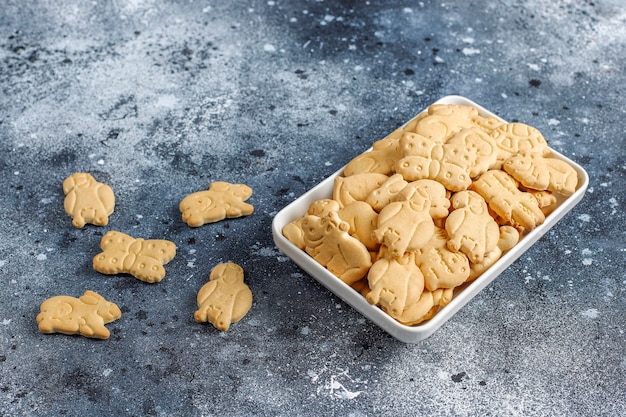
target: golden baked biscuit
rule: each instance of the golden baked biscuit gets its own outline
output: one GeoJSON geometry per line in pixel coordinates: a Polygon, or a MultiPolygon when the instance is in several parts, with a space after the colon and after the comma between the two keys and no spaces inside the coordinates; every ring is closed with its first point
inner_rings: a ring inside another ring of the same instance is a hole
{"type": "Polygon", "coordinates": [[[88,290],[78,298],[63,295],[51,297],[43,302],[40,307],[40,312],[36,318],[40,332],[48,334],[57,333],[71,335],[78,334],[89,338],[108,339],[111,333],[104,325],[121,318],[121,312],[117,305],[106,300],[96,292],[88,290]]]}
{"type": "Polygon", "coordinates": [[[387,137],[374,143],[371,150],[363,153],[352,159],[346,166],[343,171],[343,176],[348,177],[356,174],[367,173],[379,173],[387,175],[391,175],[396,161],[400,158],[401,154],[399,146],[399,137],[404,130],[400,128],[387,137]]]}
{"type": "Polygon", "coordinates": [[[374,232],[374,236],[377,242],[385,245],[389,250],[392,256],[398,258],[403,256],[406,251],[415,251],[428,242],[434,232],[434,225],[433,220],[429,213],[429,205],[425,203],[420,204],[414,200],[392,202],[380,211],[378,218],[378,226],[374,232]]]}
{"type": "Polygon", "coordinates": [[[402,313],[406,306],[415,303],[420,297],[424,289],[424,277],[420,269],[415,262],[415,253],[409,253],[399,258],[387,257],[382,257],[375,262],[370,269],[367,277],[370,290],[367,294],[366,299],[371,304],[377,305],[391,314],[398,315],[402,313]]]}
{"type": "Polygon", "coordinates": [[[415,261],[419,267],[423,274],[425,287],[428,291],[432,291],[442,288],[453,288],[465,282],[469,276],[470,272],[470,264],[468,258],[464,253],[450,250],[447,245],[448,239],[446,232],[440,228],[435,228],[432,238],[416,252],[415,261]]]}
{"type": "Polygon", "coordinates": [[[368,250],[373,251],[378,250],[380,244],[373,238],[373,233],[377,226],[378,214],[368,203],[361,201],[354,201],[337,211],[340,219],[348,223],[349,227],[348,233],[352,236],[358,239],[365,245],[368,250]]]}
{"type": "Polygon", "coordinates": [[[547,142],[539,130],[523,123],[516,122],[504,124],[493,130],[490,134],[494,140],[498,150],[498,157],[496,162],[491,169],[501,169],[505,160],[513,156],[523,152],[534,152],[546,156],[550,153],[547,142]]]}
{"type": "Polygon", "coordinates": [[[498,170],[490,170],[483,174],[476,180],[472,184],[470,188],[482,196],[487,202],[490,209],[513,226],[520,226],[527,230],[532,230],[545,221],[545,216],[539,207],[537,200],[532,194],[519,190],[517,181],[504,171],[498,170]]]}
{"type": "Polygon", "coordinates": [[[475,178],[495,166],[498,159],[499,153],[494,138],[490,136],[487,130],[477,127],[463,129],[450,138],[446,143],[464,146],[468,149],[474,149],[476,154],[474,162],[468,171],[471,178],[475,178]]]}
{"type": "Polygon", "coordinates": [[[363,243],[349,234],[349,224],[341,220],[337,212],[331,212],[322,218],[311,215],[305,215],[302,225],[305,243],[305,251],[318,262],[347,284],[352,284],[365,276],[371,266],[371,257],[368,250],[363,243]]]}
{"type": "Polygon", "coordinates": [[[454,209],[446,219],[445,228],[449,239],[447,245],[449,249],[456,252],[460,251],[466,254],[472,264],[481,262],[485,254],[494,249],[499,239],[499,226],[489,213],[487,204],[482,196],[476,192],[467,190],[456,193],[451,197],[451,202],[454,209]]]}
{"type": "Polygon", "coordinates": [[[515,227],[507,225],[499,226],[499,239],[495,248],[491,251],[485,254],[482,261],[478,263],[473,263],[469,265],[471,270],[468,278],[465,282],[471,282],[477,278],[490,267],[507,251],[514,247],[519,241],[520,235],[518,231],[515,227]]]}
{"type": "Polygon", "coordinates": [[[74,173],[65,179],[63,183],[63,190],[65,195],[64,204],[64,208],[66,212],[72,219],[72,225],[80,229],[87,223],[99,226],[106,226],[108,223],[108,216],[113,213],[115,205],[115,196],[110,186],[96,181],[92,175],[88,173],[74,173]]]}
{"type": "Polygon", "coordinates": [[[179,208],[182,214],[182,220],[191,227],[196,227],[230,218],[236,218],[252,214],[254,210],[253,206],[245,202],[252,194],[252,189],[248,186],[244,184],[233,184],[221,181],[210,183],[209,189],[193,193],[182,199],[179,205],[179,208]]]}
{"type": "Polygon", "coordinates": [[[539,153],[531,152],[525,152],[513,156],[507,159],[503,165],[503,169],[524,186],[528,188],[541,191],[546,190],[560,194],[564,196],[570,196],[575,192],[578,181],[578,175],[576,171],[570,164],[563,160],[547,157],[539,153]]]}
{"type": "Polygon", "coordinates": [[[117,231],[109,231],[101,239],[100,246],[103,251],[93,258],[93,268],[99,272],[110,275],[114,274],[127,273],[144,282],[153,283],[161,281],[165,277],[166,273],[163,265],[171,261],[176,256],[176,246],[173,242],[166,240],[145,240],[141,238],[135,238],[117,231]]]}
{"type": "Polygon", "coordinates": [[[379,187],[371,192],[367,198],[366,201],[372,208],[378,212],[395,198],[398,193],[408,185],[401,174],[393,174],[387,178],[387,180],[379,187]]]}
{"type": "Polygon", "coordinates": [[[376,189],[380,187],[388,178],[388,176],[380,173],[363,173],[354,175],[347,177],[336,177],[334,181],[333,194],[333,200],[337,201],[341,208],[355,201],[366,201],[368,196],[376,189]]]}
{"type": "Polygon", "coordinates": [[[222,331],[227,331],[232,323],[240,321],[248,312],[252,306],[253,296],[251,291],[244,281],[244,269],[232,262],[217,264],[211,271],[208,282],[201,287],[197,295],[198,310],[194,312],[194,319],[198,322],[210,322],[213,326],[222,331]]]}
{"type": "Polygon", "coordinates": [[[469,106],[446,104],[434,104],[428,107],[427,115],[419,120],[414,128],[414,132],[442,143],[464,128],[470,128],[477,124],[473,121],[479,117],[478,111],[475,107],[469,106]]]}
{"type": "Polygon", "coordinates": [[[447,288],[445,289],[438,289],[434,291],[423,291],[418,301],[412,304],[407,306],[401,314],[392,316],[401,323],[408,326],[413,326],[430,319],[443,307],[447,305],[452,300],[453,294],[453,288],[447,288]]]}
{"type": "MultiPolygon", "coordinates": [[[[305,249],[304,234],[302,227],[302,222],[305,217],[300,217],[285,226],[282,231],[283,235],[289,240],[301,249],[305,249]]],[[[311,203],[307,211],[307,214],[323,217],[331,211],[338,211],[340,207],[337,201],[330,199],[320,199],[322,200],[317,200],[311,203]]]]}

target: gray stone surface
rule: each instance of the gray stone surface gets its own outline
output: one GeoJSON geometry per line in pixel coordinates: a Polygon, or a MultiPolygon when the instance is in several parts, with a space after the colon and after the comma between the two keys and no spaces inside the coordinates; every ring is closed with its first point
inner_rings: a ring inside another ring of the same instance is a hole
{"type": "Polygon", "coordinates": [[[159,416],[260,415],[399,415],[616,416],[626,414],[625,274],[626,110],[626,17],[621,0],[570,1],[562,0],[332,2],[328,1],[1,1],[0,11],[0,415],[155,415],[159,416]],[[541,129],[551,146],[584,166],[592,179],[585,199],[519,260],[427,340],[410,346],[394,340],[315,282],[278,251],[271,238],[270,223],[279,210],[437,98],[456,93],[474,100],[510,121],[519,120],[541,129]],[[179,248],[163,282],[149,286],[127,276],[103,276],[90,268],[102,234],[113,228],[138,237],[171,239],[179,248]],[[108,341],[39,333],[35,319],[41,301],[57,294],[79,295],[91,288],[121,306],[123,318],[107,326],[113,333],[108,341]],[[255,298],[249,314],[226,333],[194,322],[195,294],[216,262],[240,262],[255,298]],[[254,215],[192,229],[181,222],[177,204],[183,196],[217,180],[248,183],[253,189],[254,215]],[[62,180],[74,171],[87,171],[114,188],[118,203],[107,227],[73,228],[63,209],[62,180]]]}

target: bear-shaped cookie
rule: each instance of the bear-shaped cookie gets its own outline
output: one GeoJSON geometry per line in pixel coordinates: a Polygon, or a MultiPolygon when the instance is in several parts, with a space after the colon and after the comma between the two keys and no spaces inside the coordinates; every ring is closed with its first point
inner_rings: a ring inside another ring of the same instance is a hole
{"type": "Polygon", "coordinates": [[[65,195],[64,204],[64,208],[66,212],[72,219],[72,225],[80,229],[87,223],[99,226],[106,226],[108,223],[108,216],[113,213],[115,204],[115,197],[111,187],[105,184],[98,182],[91,174],[79,172],[71,175],[64,180],[63,185],[63,190],[65,195]]]}
{"type": "Polygon", "coordinates": [[[197,295],[198,310],[194,312],[194,319],[198,322],[210,322],[213,326],[222,331],[227,331],[232,323],[238,322],[245,316],[252,306],[252,292],[244,282],[244,271],[242,267],[232,262],[217,264],[211,271],[208,282],[201,287],[197,295]]]}

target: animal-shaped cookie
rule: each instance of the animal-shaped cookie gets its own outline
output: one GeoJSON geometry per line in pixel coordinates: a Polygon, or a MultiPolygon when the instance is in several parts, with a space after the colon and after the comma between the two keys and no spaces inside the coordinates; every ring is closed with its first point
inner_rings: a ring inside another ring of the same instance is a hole
{"type": "Polygon", "coordinates": [[[547,142],[539,130],[523,123],[516,122],[504,124],[493,130],[490,134],[493,138],[498,150],[498,157],[496,162],[491,169],[501,169],[505,160],[514,155],[524,152],[532,152],[541,154],[543,156],[547,156],[550,152],[547,142]]]}
{"type": "Polygon", "coordinates": [[[450,287],[445,289],[438,289],[434,291],[430,291],[424,290],[417,302],[407,306],[401,314],[392,316],[401,323],[410,326],[416,325],[432,318],[440,309],[448,304],[452,299],[454,290],[450,287]]]}
{"type": "Polygon", "coordinates": [[[546,190],[560,194],[564,196],[570,196],[575,192],[578,181],[578,175],[576,171],[570,164],[563,160],[544,156],[542,154],[533,152],[525,152],[513,156],[507,159],[502,168],[525,187],[537,190],[546,190]]]}
{"type": "Polygon", "coordinates": [[[401,174],[393,174],[379,187],[370,193],[366,200],[366,201],[372,208],[378,212],[393,200],[395,199],[396,195],[408,185],[401,174]]]}
{"type": "Polygon", "coordinates": [[[331,212],[324,217],[309,215],[305,216],[302,225],[305,243],[305,251],[319,263],[324,266],[332,273],[348,284],[352,284],[365,276],[371,266],[371,256],[363,243],[349,234],[349,224],[341,220],[337,212],[331,212]]]}
{"type": "Polygon", "coordinates": [[[233,184],[221,181],[210,183],[209,189],[193,193],[182,199],[179,205],[179,208],[182,214],[182,220],[191,227],[196,227],[230,218],[236,218],[249,215],[253,213],[254,209],[252,205],[244,202],[252,195],[252,189],[248,186],[244,184],[233,184]]]}
{"type": "Polygon", "coordinates": [[[450,206],[449,193],[443,185],[436,181],[428,179],[424,179],[411,182],[395,196],[394,201],[400,201],[415,200],[419,202],[425,202],[429,207],[429,214],[434,220],[443,219],[448,216],[450,206]]]}
{"type": "Polygon", "coordinates": [[[449,104],[434,104],[428,107],[426,116],[419,119],[413,131],[425,137],[433,139],[438,142],[442,143],[459,131],[464,128],[469,128],[477,125],[473,120],[479,117],[478,111],[475,107],[449,104]]]}
{"type": "Polygon", "coordinates": [[[491,251],[485,254],[482,261],[478,263],[474,263],[470,265],[470,273],[466,282],[471,282],[477,278],[497,261],[505,252],[509,250],[519,242],[520,235],[518,231],[514,226],[504,225],[499,227],[499,239],[495,248],[491,251]]]}
{"type": "Polygon", "coordinates": [[[432,291],[441,288],[453,288],[461,284],[466,281],[470,274],[470,264],[468,258],[464,253],[450,250],[447,244],[448,240],[447,233],[442,228],[435,228],[432,238],[425,245],[418,249],[415,255],[415,262],[423,273],[425,289],[432,291]]]}
{"type": "MultiPolygon", "coordinates": [[[[302,223],[304,215],[289,223],[283,228],[282,232],[285,237],[301,249],[305,249],[304,234],[302,228],[302,223]]],[[[337,201],[330,199],[320,199],[322,200],[317,200],[311,203],[307,211],[307,214],[323,217],[331,211],[338,211],[340,207],[337,201]]]]}
{"type": "Polygon", "coordinates": [[[389,175],[393,174],[393,168],[396,162],[401,156],[399,145],[399,137],[404,130],[400,128],[387,137],[374,143],[371,150],[363,153],[352,159],[346,166],[343,172],[343,176],[348,177],[356,174],[367,173],[379,173],[389,175]]]}
{"type": "Polygon", "coordinates": [[[352,236],[357,238],[366,246],[368,250],[377,250],[380,244],[373,238],[373,232],[377,226],[378,214],[368,203],[361,201],[354,201],[337,211],[340,218],[349,224],[349,228],[348,233],[352,236]]]}
{"type": "Polygon", "coordinates": [[[161,281],[166,274],[164,266],[176,256],[176,247],[173,242],[165,240],[145,240],[141,238],[135,238],[117,231],[109,231],[101,239],[100,246],[103,251],[93,258],[93,268],[97,271],[107,275],[123,273],[127,273],[144,282],[153,283],[161,281]]]}
{"type": "Polygon", "coordinates": [[[36,318],[40,332],[45,334],[58,333],[70,335],[78,334],[89,338],[108,339],[111,333],[104,325],[121,318],[121,312],[117,305],[106,300],[96,292],[88,290],[78,298],[63,295],[51,297],[43,302],[40,307],[40,312],[36,318]]]}
{"type": "Polygon", "coordinates": [[[460,191],[466,189],[471,183],[470,169],[475,165],[477,148],[467,148],[464,144],[450,143],[441,144],[430,138],[407,133],[401,138],[401,145],[405,156],[398,161],[395,167],[396,172],[402,174],[406,181],[413,181],[423,179],[432,179],[442,183],[449,191],[460,191]]]}
{"type": "Polygon", "coordinates": [[[476,154],[474,162],[468,171],[471,178],[474,178],[490,169],[496,164],[499,154],[494,138],[490,136],[488,132],[484,129],[479,127],[464,128],[447,140],[446,144],[454,144],[463,146],[469,149],[474,149],[476,154]]]}
{"type": "Polygon", "coordinates": [[[446,245],[453,251],[459,251],[464,252],[472,263],[477,263],[481,262],[485,254],[495,247],[499,238],[499,226],[489,213],[485,199],[479,194],[473,191],[466,190],[454,194],[451,199],[453,210],[446,219],[445,228],[449,239],[446,245]]]}
{"type": "Polygon", "coordinates": [[[222,331],[227,331],[232,323],[238,322],[247,314],[251,307],[253,298],[251,290],[244,282],[244,270],[238,265],[231,262],[217,264],[211,271],[208,282],[201,287],[197,295],[198,310],[194,314],[194,319],[198,322],[210,322],[213,326],[222,331]]]}
{"type": "Polygon", "coordinates": [[[105,184],[98,182],[91,174],[79,172],[71,175],[64,180],[63,185],[63,190],[65,195],[64,204],[64,208],[66,212],[72,219],[72,225],[80,229],[87,223],[99,226],[104,226],[108,224],[108,216],[113,213],[115,205],[115,197],[111,187],[105,184]]]}
{"type": "Polygon", "coordinates": [[[428,242],[434,232],[434,223],[432,218],[429,213],[429,205],[424,202],[421,203],[414,200],[392,202],[382,209],[378,217],[378,227],[374,232],[374,236],[377,242],[385,245],[389,250],[392,256],[397,258],[403,256],[406,251],[415,251],[428,242]]]}
{"type": "Polygon", "coordinates": [[[532,194],[518,190],[518,183],[509,174],[504,171],[498,170],[490,170],[483,174],[476,180],[472,184],[470,188],[482,196],[487,202],[492,211],[515,227],[520,226],[527,230],[532,230],[545,221],[545,216],[540,208],[536,198],[532,194]]]}
{"type": "Polygon", "coordinates": [[[380,173],[363,173],[354,175],[347,177],[343,177],[339,176],[335,178],[333,189],[333,199],[339,203],[341,208],[355,201],[366,201],[368,196],[376,189],[380,187],[388,178],[388,176],[380,173]]]}
{"type": "Polygon", "coordinates": [[[399,258],[387,257],[380,258],[373,264],[368,273],[368,281],[370,290],[367,294],[366,298],[369,303],[379,306],[391,314],[398,315],[402,313],[406,306],[417,302],[423,291],[424,287],[424,278],[422,272],[415,262],[415,254],[409,253],[399,258]]]}

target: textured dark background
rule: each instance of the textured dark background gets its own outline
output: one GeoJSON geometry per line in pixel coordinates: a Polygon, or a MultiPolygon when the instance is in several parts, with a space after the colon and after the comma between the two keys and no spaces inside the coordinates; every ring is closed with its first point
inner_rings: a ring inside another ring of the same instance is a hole
{"type": "Polygon", "coordinates": [[[625,266],[625,201],[626,17],[621,0],[571,1],[336,1],[0,1],[0,415],[142,415],[151,416],[268,415],[401,415],[614,416],[626,414],[625,266]],[[269,231],[272,218],[280,209],[435,100],[450,93],[464,95],[510,121],[522,121],[541,129],[552,147],[584,166],[592,179],[585,199],[520,259],[430,338],[413,346],[397,342],[315,282],[275,248],[269,231]],[[127,276],[103,276],[90,268],[102,234],[113,229],[138,237],[171,239],[179,248],[163,282],[149,286],[127,276]],[[93,289],[121,306],[123,318],[107,326],[113,333],[108,341],[39,333],[35,318],[42,300],[57,294],[80,295],[86,289],[93,289]],[[255,300],[249,314],[226,333],[194,322],[195,295],[216,262],[241,263],[255,300]],[[218,180],[246,183],[253,188],[254,215],[192,229],[180,221],[179,199],[218,180]],[[75,171],[87,171],[114,189],[118,204],[108,226],[74,229],[63,209],[62,180],[75,171]]]}

